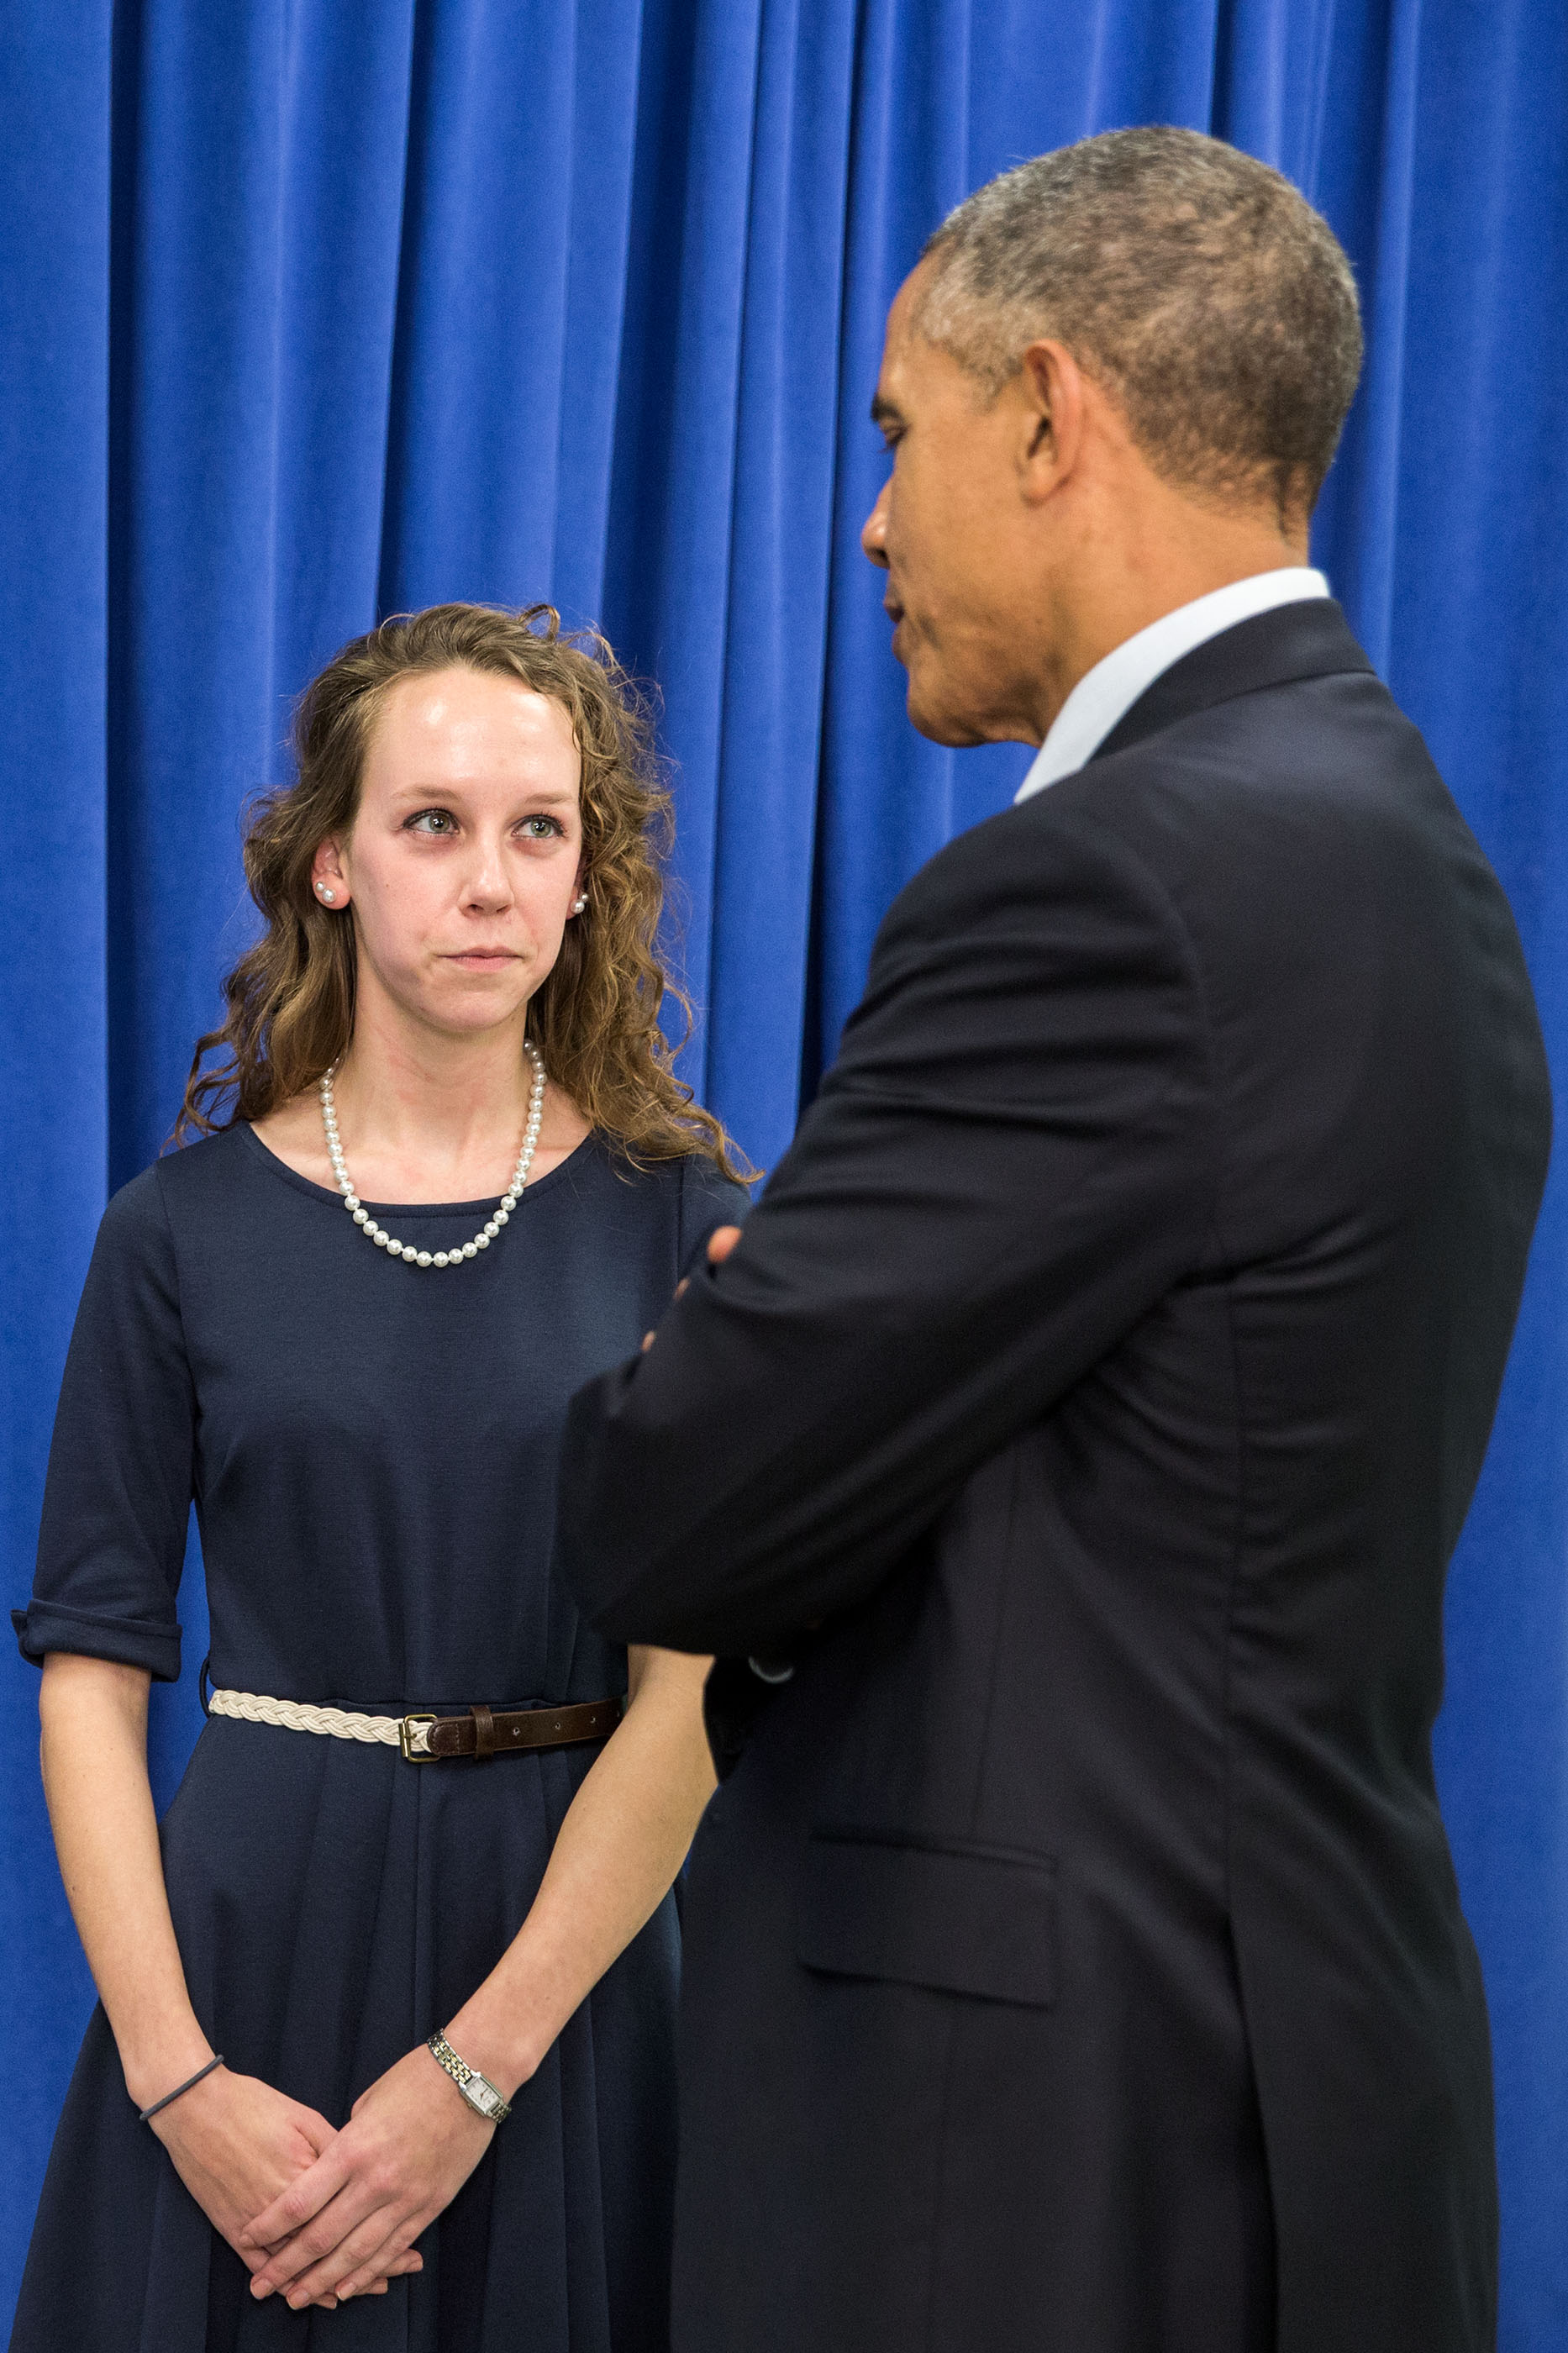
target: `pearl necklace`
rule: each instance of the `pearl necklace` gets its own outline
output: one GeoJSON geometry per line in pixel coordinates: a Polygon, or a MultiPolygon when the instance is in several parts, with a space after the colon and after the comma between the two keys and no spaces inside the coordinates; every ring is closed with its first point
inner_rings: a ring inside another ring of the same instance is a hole
{"type": "Polygon", "coordinates": [[[510,1183],[493,1216],[469,1241],[447,1250],[427,1251],[395,1239],[373,1219],[359,1198],[342,1156],[334,1103],[331,1067],[322,1075],[319,1084],[328,1154],[346,1208],[369,1239],[390,1256],[423,1269],[453,1267],[486,1250],[506,1224],[526,1184],[537,1145],[546,1080],[543,1060],[531,1040],[524,1039],[524,1049],[533,1066],[529,1114],[523,1144],[510,1183]]]}

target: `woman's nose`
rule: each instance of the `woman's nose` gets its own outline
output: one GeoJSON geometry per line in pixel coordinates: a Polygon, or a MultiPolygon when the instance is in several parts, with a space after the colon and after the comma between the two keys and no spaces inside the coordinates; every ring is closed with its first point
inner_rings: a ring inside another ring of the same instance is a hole
{"type": "Polygon", "coordinates": [[[475,860],[466,879],[465,901],[469,905],[491,910],[510,904],[513,894],[500,840],[478,844],[475,860]]]}

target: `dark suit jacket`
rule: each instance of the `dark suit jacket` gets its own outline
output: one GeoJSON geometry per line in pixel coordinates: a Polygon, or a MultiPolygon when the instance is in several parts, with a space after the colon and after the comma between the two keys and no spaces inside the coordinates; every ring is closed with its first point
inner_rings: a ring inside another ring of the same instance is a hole
{"type": "Polygon", "coordinates": [[[732,1743],[751,1654],[796,1653],[702,1825],[690,1870],[675,2338],[689,2353],[1479,2353],[1494,2340],[1495,2199],[1487,2015],[1434,1791],[1428,1737],[1442,1690],[1441,1589],[1488,1440],[1548,1155],[1549,1092],[1532,998],[1507,903],[1422,744],[1327,600],[1259,616],[1187,656],[1147,691],[1084,771],[957,839],[919,874],[887,917],[841,1055],[728,1265],[697,1279],[647,1356],[582,1393],[571,1412],[563,1487],[563,1573],[611,1635],[721,1652],[713,1714],[732,1743]]]}

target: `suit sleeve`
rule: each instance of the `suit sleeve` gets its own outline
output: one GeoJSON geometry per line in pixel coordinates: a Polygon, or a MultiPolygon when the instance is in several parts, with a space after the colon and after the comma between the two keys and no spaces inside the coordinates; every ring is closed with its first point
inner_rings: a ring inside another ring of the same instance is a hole
{"type": "Polygon", "coordinates": [[[962,839],[916,878],[882,926],[866,997],[847,1029],[840,1056],[727,1263],[700,1271],[661,1324],[652,1352],[605,1375],[574,1399],[564,1437],[560,1570],[593,1621],[616,1637],[735,1655],[772,1648],[866,1598],[982,1462],[1052,1407],[1201,1257],[1211,1209],[1211,1080],[1201,989],[1185,929],[1158,880],[1124,847],[1070,813],[1040,823],[1020,810],[962,839]]]}

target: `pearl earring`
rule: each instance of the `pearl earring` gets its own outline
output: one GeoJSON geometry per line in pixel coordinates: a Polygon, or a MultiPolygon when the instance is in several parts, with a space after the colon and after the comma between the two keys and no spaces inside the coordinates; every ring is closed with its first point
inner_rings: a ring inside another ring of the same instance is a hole
{"type": "Polygon", "coordinates": [[[588,902],[585,892],[574,902],[573,913],[581,913],[586,908],[588,902]]]}
{"type": "Polygon", "coordinates": [[[317,888],[320,895],[323,901],[330,904],[335,903],[335,893],[324,885],[318,883],[317,888]]]}

